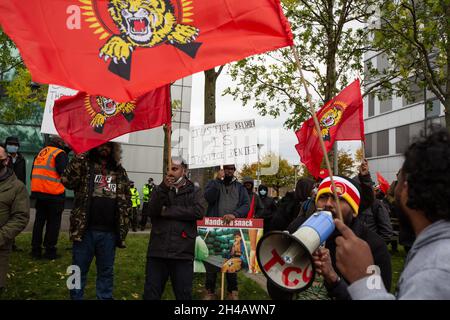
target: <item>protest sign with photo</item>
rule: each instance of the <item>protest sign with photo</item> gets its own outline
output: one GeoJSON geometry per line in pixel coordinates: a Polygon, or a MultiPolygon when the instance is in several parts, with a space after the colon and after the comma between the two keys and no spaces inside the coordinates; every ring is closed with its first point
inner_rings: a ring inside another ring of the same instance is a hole
{"type": "Polygon", "coordinates": [[[257,262],[256,255],[256,250],[257,244],[263,233],[263,219],[235,219],[229,225],[225,225],[222,218],[218,217],[206,217],[197,223],[198,229],[198,235],[196,239],[194,267],[194,272],[213,272],[234,273],[242,270],[251,273],[259,273],[260,269],[257,262]]]}

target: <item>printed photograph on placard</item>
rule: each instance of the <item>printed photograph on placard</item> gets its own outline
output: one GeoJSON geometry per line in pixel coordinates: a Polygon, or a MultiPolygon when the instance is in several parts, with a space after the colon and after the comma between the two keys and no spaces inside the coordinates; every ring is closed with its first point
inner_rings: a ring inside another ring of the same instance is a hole
{"type": "Polygon", "coordinates": [[[235,273],[241,271],[252,273],[259,273],[261,272],[256,259],[256,250],[257,244],[263,233],[263,219],[237,219],[231,222],[230,225],[223,225],[222,218],[206,218],[198,223],[198,235],[196,239],[195,249],[194,272],[214,272],[235,273]]]}

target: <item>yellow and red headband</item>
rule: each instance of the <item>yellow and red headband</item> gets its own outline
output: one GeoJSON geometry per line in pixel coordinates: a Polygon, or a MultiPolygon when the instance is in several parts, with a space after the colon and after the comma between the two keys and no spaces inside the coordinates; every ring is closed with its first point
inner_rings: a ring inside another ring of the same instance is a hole
{"type": "MultiPolygon", "coordinates": [[[[348,180],[344,178],[336,176],[332,176],[336,187],[337,195],[341,198],[345,200],[351,207],[356,215],[358,215],[360,200],[360,193],[355,185],[348,180]]],[[[317,206],[318,198],[323,194],[328,193],[332,194],[333,192],[331,181],[330,177],[327,177],[320,183],[316,197],[315,201],[317,206]]]]}

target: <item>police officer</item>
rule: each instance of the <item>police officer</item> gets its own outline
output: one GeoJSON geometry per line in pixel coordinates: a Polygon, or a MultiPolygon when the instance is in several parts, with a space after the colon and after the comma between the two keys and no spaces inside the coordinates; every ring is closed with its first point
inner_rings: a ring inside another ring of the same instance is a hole
{"type": "Polygon", "coordinates": [[[135,232],[137,231],[138,217],[138,210],[140,206],[140,196],[138,191],[134,184],[134,181],[130,181],[130,188],[132,207],[132,216],[131,221],[132,227],[132,231],[135,232]]]}

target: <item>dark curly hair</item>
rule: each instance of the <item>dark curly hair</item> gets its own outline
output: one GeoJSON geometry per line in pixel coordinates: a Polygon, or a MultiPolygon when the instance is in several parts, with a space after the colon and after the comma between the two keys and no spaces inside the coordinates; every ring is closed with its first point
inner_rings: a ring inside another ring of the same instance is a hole
{"type": "Polygon", "coordinates": [[[423,211],[428,219],[433,222],[443,219],[450,220],[450,135],[448,131],[444,129],[440,129],[433,132],[430,136],[421,138],[410,146],[405,153],[405,161],[403,165],[402,170],[408,184],[408,193],[407,206],[412,209],[423,211]]]}

